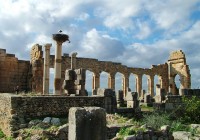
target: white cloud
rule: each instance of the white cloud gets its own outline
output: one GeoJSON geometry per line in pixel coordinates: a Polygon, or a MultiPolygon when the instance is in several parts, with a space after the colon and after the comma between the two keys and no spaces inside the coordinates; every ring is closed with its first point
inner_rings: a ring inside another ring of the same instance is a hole
{"type": "Polygon", "coordinates": [[[103,1],[106,3],[102,6],[99,6],[97,9],[96,15],[104,18],[104,22],[102,23],[106,24],[104,25],[110,28],[117,28],[125,30],[134,28],[133,27],[133,23],[132,18],[138,14],[141,9],[141,1],[139,0],[128,0],[121,2],[123,1],[117,0],[112,0],[108,2],[107,1],[103,1]]]}
{"type": "Polygon", "coordinates": [[[195,11],[195,6],[198,1],[199,0],[187,0],[183,2],[182,0],[178,0],[174,1],[174,0],[163,1],[157,0],[152,1],[154,2],[150,1],[146,2],[145,6],[150,13],[150,15],[156,22],[159,27],[164,29],[168,29],[172,28],[176,30],[178,29],[179,31],[185,29],[188,25],[189,24],[185,24],[187,25],[183,24],[188,22],[189,16],[194,9],[195,11]]]}
{"type": "Polygon", "coordinates": [[[108,1],[104,0],[100,1],[88,0],[70,1],[56,0],[45,0],[41,1],[29,0],[19,0],[15,1],[9,0],[0,0],[0,25],[1,29],[0,34],[0,48],[7,49],[7,52],[16,54],[19,59],[29,59],[29,51],[33,44],[38,43],[42,45],[46,43],[53,43],[52,52],[53,54],[55,43],[52,39],[52,34],[61,29],[65,33],[70,36],[71,44],[63,43],[63,53],[78,52],[78,56],[96,58],[102,60],[106,60],[120,62],[129,66],[140,67],[150,67],[151,64],[157,64],[166,62],[171,51],[181,49],[186,53],[188,63],[190,66],[193,77],[195,79],[193,83],[197,84],[198,79],[200,79],[197,72],[199,68],[200,59],[199,56],[200,50],[199,48],[200,44],[199,40],[200,36],[200,25],[199,16],[195,17],[193,14],[195,11],[197,16],[200,9],[198,10],[199,0],[188,0],[184,1],[178,0],[174,1],[174,0],[163,1],[157,0],[150,1],[142,0],[114,0],[108,1]]]}
{"type": "Polygon", "coordinates": [[[139,27],[139,32],[134,36],[141,40],[142,39],[144,39],[148,37],[151,33],[151,28],[150,30],[149,26],[147,22],[142,22],[138,21],[137,24],[138,29],[139,27]]]}
{"type": "Polygon", "coordinates": [[[83,13],[81,14],[80,14],[78,18],[77,19],[77,20],[84,21],[88,19],[90,17],[88,13],[83,13]]]}
{"type": "Polygon", "coordinates": [[[105,35],[100,35],[102,34],[95,29],[91,29],[93,30],[88,31],[85,36],[81,44],[80,56],[81,55],[83,55],[96,58],[102,59],[104,60],[109,59],[113,59],[118,56],[123,52],[124,48],[121,42],[120,41],[110,37],[111,36],[105,35]]]}

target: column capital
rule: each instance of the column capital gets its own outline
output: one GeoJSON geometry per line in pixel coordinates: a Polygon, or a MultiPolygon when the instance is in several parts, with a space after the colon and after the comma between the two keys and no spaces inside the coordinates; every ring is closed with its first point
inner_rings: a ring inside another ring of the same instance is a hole
{"type": "Polygon", "coordinates": [[[53,45],[50,43],[46,43],[44,46],[46,50],[47,48],[47,50],[51,48],[50,47],[53,45]]]}

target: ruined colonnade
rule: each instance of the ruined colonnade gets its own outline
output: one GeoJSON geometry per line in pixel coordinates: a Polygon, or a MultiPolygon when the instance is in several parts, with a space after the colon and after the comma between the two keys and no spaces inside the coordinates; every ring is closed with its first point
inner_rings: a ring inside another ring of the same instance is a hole
{"type": "MultiPolygon", "coordinates": [[[[55,55],[57,57],[51,56],[49,57],[50,61],[50,67],[53,67],[55,62],[55,87],[54,85],[55,90],[54,94],[61,94],[61,89],[62,81],[65,77],[61,77],[61,72],[63,72],[67,69],[71,68],[76,69],[83,68],[92,72],[93,73],[92,82],[92,91],[97,90],[100,86],[100,75],[102,71],[107,72],[108,74],[108,88],[115,89],[115,76],[117,72],[122,73],[122,89],[125,94],[127,93],[130,84],[129,81],[130,74],[135,74],[135,91],[139,93],[139,96],[142,96],[143,89],[142,88],[143,82],[142,78],[145,74],[147,77],[147,89],[146,93],[148,93],[152,96],[154,96],[154,78],[157,74],[159,81],[160,88],[161,88],[168,92],[176,93],[176,88],[177,88],[175,84],[174,79],[176,75],[181,75],[182,79],[181,83],[183,83],[180,88],[190,88],[190,75],[189,68],[186,62],[184,53],[181,51],[177,51],[171,54],[168,63],[156,65],[152,65],[152,67],[148,69],[146,68],[134,68],[125,66],[118,63],[107,61],[98,61],[97,59],[83,58],[76,57],[78,53],[74,53],[70,56],[61,56],[61,50],[56,50],[60,53],[55,55]],[[62,69],[60,68],[62,64],[62,69]],[[177,65],[179,66],[177,69],[177,65]]],[[[62,43],[57,42],[57,47],[61,49],[62,43]]],[[[44,62],[46,68],[46,59],[44,62]]],[[[48,49],[44,51],[51,51],[48,49]]],[[[46,52],[45,55],[49,54],[46,52]]],[[[45,77],[46,72],[44,72],[45,77]]],[[[47,56],[44,58],[48,58],[47,56]]]]}

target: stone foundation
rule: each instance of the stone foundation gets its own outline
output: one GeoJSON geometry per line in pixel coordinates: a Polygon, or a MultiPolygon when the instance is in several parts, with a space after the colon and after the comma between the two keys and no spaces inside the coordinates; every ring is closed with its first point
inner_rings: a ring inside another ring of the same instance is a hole
{"type": "Polygon", "coordinates": [[[59,96],[22,96],[11,94],[7,94],[3,93],[5,94],[0,94],[0,107],[1,105],[0,112],[1,110],[0,117],[0,129],[8,136],[13,136],[16,131],[27,126],[27,123],[32,119],[52,116],[57,117],[67,117],[68,115],[69,109],[72,107],[95,106],[105,108],[105,97],[85,97],[77,96],[79,97],[59,96]]]}

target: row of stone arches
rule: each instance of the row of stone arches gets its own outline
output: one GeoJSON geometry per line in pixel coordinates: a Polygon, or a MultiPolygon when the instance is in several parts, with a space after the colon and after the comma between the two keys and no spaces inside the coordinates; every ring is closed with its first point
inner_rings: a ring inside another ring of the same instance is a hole
{"type": "MultiPolygon", "coordinates": [[[[91,70],[86,70],[86,84],[85,86],[87,90],[91,93],[93,89],[93,83],[92,83],[94,72],[90,71],[91,70]]],[[[109,77],[109,73],[104,71],[103,70],[100,74],[100,78],[99,76],[100,82],[99,87],[102,88],[109,88],[108,86],[109,80],[108,82],[109,77]]],[[[115,90],[123,90],[123,74],[119,72],[118,71],[115,75],[115,90]]],[[[136,90],[137,86],[136,81],[136,75],[132,73],[129,76],[129,89],[134,92],[138,91],[136,90]]],[[[148,81],[149,83],[148,75],[144,74],[142,76],[142,90],[146,90],[144,91],[148,92],[148,81]]],[[[156,84],[162,84],[162,81],[160,76],[159,75],[155,75],[154,78],[154,83],[153,92],[155,96],[156,87],[156,84]]],[[[177,74],[174,78],[174,82],[178,90],[180,86],[180,76],[177,74]]],[[[50,87],[53,87],[53,79],[54,71],[52,67],[50,70],[50,87]]],[[[54,89],[50,88],[51,91],[54,91],[52,90],[54,89]]]]}
{"type": "MultiPolygon", "coordinates": [[[[100,74],[100,83],[99,87],[102,88],[109,88],[108,86],[109,80],[108,82],[109,77],[109,73],[104,71],[103,70],[100,74]]],[[[115,90],[123,90],[123,74],[119,72],[118,71],[115,75],[115,90]]],[[[92,81],[93,75],[94,73],[88,70],[86,72],[86,88],[88,91],[92,91],[92,81]]],[[[136,92],[136,85],[137,87],[136,81],[136,77],[132,72],[129,77],[129,89],[132,91],[136,92]]],[[[148,75],[144,74],[142,76],[142,90],[146,90],[144,91],[148,92],[148,81],[149,83],[148,75]]],[[[154,94],[155,96],[156,86],[158,84],[162,84],[162,81],[160,76],[156,75],[154,77],[154,94]]],[[[175,78],[175,81],[174,81],[177,88],[181,87],[180,86],[180,77],[178,74],[175,78]]]]}

